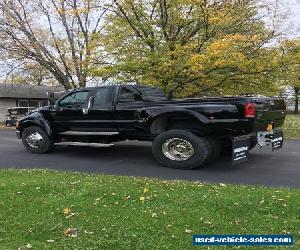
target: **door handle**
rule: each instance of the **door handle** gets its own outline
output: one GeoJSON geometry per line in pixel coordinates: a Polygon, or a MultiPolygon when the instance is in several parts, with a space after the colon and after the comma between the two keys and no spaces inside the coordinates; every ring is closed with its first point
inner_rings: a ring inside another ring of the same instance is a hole
{"type": "Polygon", "coordinates": [[[89,109],[87,108],[83,108],[82,111],[84,115],[87,115],[89,113],[89,109]]]}

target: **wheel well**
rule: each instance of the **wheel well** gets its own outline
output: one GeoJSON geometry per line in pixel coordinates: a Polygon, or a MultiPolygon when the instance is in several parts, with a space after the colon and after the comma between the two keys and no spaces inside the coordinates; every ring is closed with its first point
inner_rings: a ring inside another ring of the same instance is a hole
{"type": "Polygon", "coordinates": [[[195,132],[199,134],[201,134],[202,129],[203,125],[197,118],[191,115],[183,113],[171,113],[173,114],[168,114],[162,115],[156,118],[152,123],[150,129],[151,134],[156,135],[157,135],[165,131],[170,130],[180,129],[195,132]]]}
{"type": "Polygon", "coordinates": [[[23,132],[26,128],[34,126],[39,127],[44,130],[44,128],[43,128],[37,124],[32,122],[28,122],[24,124],[23,124],[20,129],[21,135],[21,137],[23,132]]]}

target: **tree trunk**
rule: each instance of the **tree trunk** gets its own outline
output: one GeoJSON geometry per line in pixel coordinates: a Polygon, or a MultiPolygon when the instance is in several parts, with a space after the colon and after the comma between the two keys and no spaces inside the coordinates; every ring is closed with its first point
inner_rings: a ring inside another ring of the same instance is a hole
{"type": "Polygon", "coordinates": [[[299,94],[300,88],[298,87],[294,87],[295,93],[295,107],[294,114],[298,114],[299,110],[298,105],[299,107],[299,94]]]}
{"type": "Polygon", "coordinates": [[[168,100],[172,100],[174,96],[174,91],[169,91],[171,92],[167,93],[167,96],[168,100]]]}

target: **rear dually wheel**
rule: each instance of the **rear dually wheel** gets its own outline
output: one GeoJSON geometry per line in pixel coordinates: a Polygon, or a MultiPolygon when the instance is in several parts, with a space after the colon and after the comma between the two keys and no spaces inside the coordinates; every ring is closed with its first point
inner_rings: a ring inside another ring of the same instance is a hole
{"type": "Polygon", "coordinates": [[[182,130],[169,130],[158,135],[154,140],[152,146],[152,152],[155,158],[161,165],[172,168],[181,169],[192,169],[200,166],[205,163],[209,156],[211,148],[207,139],[197,136],[190,132],[182,130]]]}

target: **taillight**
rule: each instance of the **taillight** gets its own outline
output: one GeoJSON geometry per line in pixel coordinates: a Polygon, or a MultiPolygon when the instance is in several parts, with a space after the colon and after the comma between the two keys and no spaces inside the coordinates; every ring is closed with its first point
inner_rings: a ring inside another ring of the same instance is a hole
{"type": "Polygon", "coordinates": [[[244,110],[244,114],[245,118],[254,118],[255,116],[255,104],[253,103],[247,103],[246,105],[245,103],[244,110]]]}

